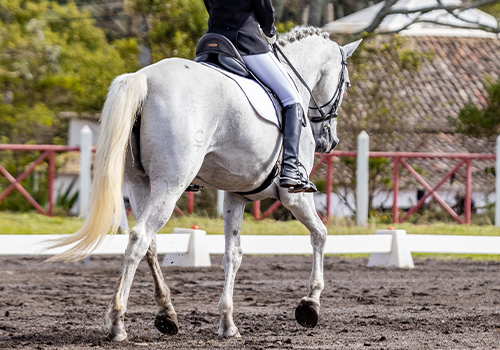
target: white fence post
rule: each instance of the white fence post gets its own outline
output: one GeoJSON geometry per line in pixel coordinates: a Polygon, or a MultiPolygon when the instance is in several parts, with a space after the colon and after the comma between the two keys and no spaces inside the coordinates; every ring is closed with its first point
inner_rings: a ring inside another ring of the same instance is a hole
{"type": "Polygon", "coordinates": [[[495,225],[496,227],[500,227],[500,136],[498,136],[496,140],[496,173],[495,171],[496,177],[496,192],[495,213],[495,225]]]}
{"type": "Polygon", "coordinates": [[[90,201],[91,187],[91,162],[92,132],[90,128],[86,125],[80,130],[80,166],[79,189],[79,212],[80,216],[86,216],[86,210],[88,206],[90,201]]]}
{"type": "Polygon", "coordinates": [[[359,226],[365,226],[367,222],[368,213],[369,183],[369,135],[363,130],[358,137],[357,164],[357,173],[356,177],[357,181],[357,189],[356,204],[357,224],[359,226]]]}
{"type": "Polygon", "coordinates": [[[169,253],[165,254],[162,264],[163,267],[176,266],[205,267],[210,267],[211,265],[210,254],[208,248],[206,230],[174,228],[173,234],[183,234],[187,233],[190,234],[189,244],[187,253],[169,253]]]}

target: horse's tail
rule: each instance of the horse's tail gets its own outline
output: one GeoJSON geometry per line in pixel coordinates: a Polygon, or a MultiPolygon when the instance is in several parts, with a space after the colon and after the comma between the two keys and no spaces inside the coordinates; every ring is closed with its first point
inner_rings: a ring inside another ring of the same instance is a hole
{"type": "Polygon", "coordinates": [[[139,113],[147,94],[147,79],[145,75],[139,72],[119,76],[112,83],[109,89],[100,120],[100,130],[94,164],[94,174],[90,204],[90,211],[82,227],[72,235],[57,240],[49,249],[65,246],[74,245],[67,250],[54,256],[48,260],[75,261],[90,255],[102,242],[108,233],[117,233],[122,213],[123,199],[122,193],[123,177],[126,151],[133,125],[139,113]]]}

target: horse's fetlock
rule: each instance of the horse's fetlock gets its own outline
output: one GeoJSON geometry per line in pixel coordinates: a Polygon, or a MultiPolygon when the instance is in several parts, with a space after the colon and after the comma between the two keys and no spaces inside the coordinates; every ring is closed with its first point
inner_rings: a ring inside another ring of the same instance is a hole
{"type": "Polygon", "coordinates": [[[230,302],[226,299],[222,300],[222,299],[219,301],[218,308],[221,315],[221,316],[225,317],[232,314],[233,307],[232,302],[230,302]]]}

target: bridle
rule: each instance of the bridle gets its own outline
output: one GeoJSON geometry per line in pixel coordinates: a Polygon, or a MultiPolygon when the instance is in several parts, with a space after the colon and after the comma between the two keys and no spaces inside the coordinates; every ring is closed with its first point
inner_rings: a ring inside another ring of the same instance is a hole
{"type": "Polygon", "coordinates": [[[339,76],[339,82],[335,92],[330,100],[322,106],[319,106],[310,88],[282,51],[276,43],[274,43],[273,48],[277,57],[276,51],[280,53],[294,73],[304,86],[306,87],[315,106],[309,106],[309,110],[319,110],[320,116],[308,118],[313,123],[323,123],[323,129],[328,129],[328,133],[330,133],[330,127],[332,119],[337,118],[338,114],[338,110],[341,102],[342,90],[345,80],[347,65],[345,53],[341,46],[339,46],[342,60],[341,62],[342,66],[339,76]],[[322,109],[334,101],[328,113],[324,112],[322,109]]]}

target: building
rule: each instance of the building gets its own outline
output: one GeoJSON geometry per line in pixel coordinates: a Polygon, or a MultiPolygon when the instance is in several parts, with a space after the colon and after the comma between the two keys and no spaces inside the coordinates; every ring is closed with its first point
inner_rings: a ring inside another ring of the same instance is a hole
{"type": "MultiPolygon", "coordinates": [[[[471,9],[456,15],[443,10],[431,11],[419,17],[416,23],[411,24],[417,15],[392,14],[386,17],[377,29],[378,33],[389,33],[398,32],[407,39],[407,44],[410,48],[424,52],[431,52],[435,55],[432,60],[421,67],[409,90],[413,97],[418,101],[415,107],[407,114],[400,116],[413,132],[404,142],[404,151],[464,153],[495,153],[494,144],[487,140],[467,138],[455,132],[455,128],[449,124],[449,117],[457,116],[466,103],[470,102],[483,107],[487,105],[488,95],[483,86],[485,79],[498,80],[500,72],[500,40],[498,35],[474,28],[471,22],[475,22],[492,27],[498,27],[498,22],[494,17],[477,9],[471,9]]],[[[331,33],[333,39],[340,36],[356,33],[369,25],[383,6],[382,2],[325,25],[322,29],[331,33]]],[[[491,172],[492,162],[474,161],[472,169],[473,179],[473,199],[477,206],[481,206],[493,200],[495,180],[491,172]]],[[[458,163],[452,160],[426,160],[410,162],[424,170],[427,182],[433,187],[458,163]]],[[[452,179],[444,184],[439,192],[452,206],[456,196],[464,191],[465,168],[463,166],[452,179]]],[[[401,0],[394,5],[393,9],[418,9],[437,5],[437,0],[401,0]]],[[[402,193],[400,200],[400,207],[410,207],[416,204],[418,185],[408,193],[402,193]]],[[[392,207],[392,196],[382,195],[374,199],[375,206],[392,207]]],[[[387,62],[382,62],[375,56],[372,63],[383,68],[387,62]]],[[[459,1],[443,1],[444,4],[459,4],[459,1]]],[[[349,93],[346,93],[345,101],[349,101],[349,93]]],[[[378,149],[388,151],[393,149],[378,149]]],[[[341,136],[343,131],[338,129],[341,136]]]]}

